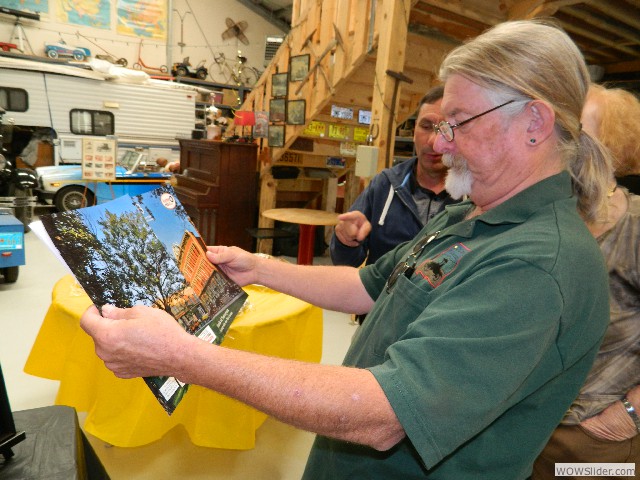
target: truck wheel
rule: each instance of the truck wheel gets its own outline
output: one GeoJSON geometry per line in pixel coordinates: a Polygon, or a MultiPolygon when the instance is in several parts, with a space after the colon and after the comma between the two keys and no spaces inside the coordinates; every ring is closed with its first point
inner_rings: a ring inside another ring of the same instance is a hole
{"type": "Polygon", "coordinates": [[[83,53],[79,52],[74,52],[73,54],[73,58],[77,61],[83,61],[85,57],[85,56],[83,53]]]}
{"type": "Polygon", "coordinates": [[[60,190],[55,196],[54,203],[59,212],[64,212],[69,211],[84,207],[94,205],[94,193],[90,190],[80,186],[70,186],[60,190]]]}
{"type": "Polygon", "coordinates": [[[128,63],[128,61],[124,58],[119,58],[116,63],[124,67],[127,67],[128,63]]]}
{"type": "Polygon", "coordinates": [[[187,71],[185,67],[180,66],[176,68],[176,76],[185,76],[187,75],[187,71]]]}
{"type": "Polygon", "coordinates": [[[58,52],[55,50],[51,49],[47,51],[47,53],[48,57],[53,58],[53,59],[58,58],[58,52]]]}
{"type": "Polygon", "coordinates": [[[208,74],[208,71],[205,69],[198,69],[196,73],[196,77],[201,80],[205,80],[208,74]]]}
{"type": "Polygon", "coordinates": [[[19,273],[19,268],[18,266],[14,266],[12,267],[7,267],[3,269],[2,270],[3,275],[6,283],[14,283],[17,281],[19,273]]]}

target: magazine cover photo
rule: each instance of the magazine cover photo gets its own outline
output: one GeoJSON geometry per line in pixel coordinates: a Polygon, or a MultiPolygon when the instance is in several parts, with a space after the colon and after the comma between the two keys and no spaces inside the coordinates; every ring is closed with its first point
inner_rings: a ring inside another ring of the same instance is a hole
{"type": "MultiPolygon", "coordinates": [[[[42,224],[54,245],[85,291],[98,308],[106,304],[111,304],[121,308],[144,305],[162,309],[171,314],[185,330],[211,343],[219,344],[248,295],[205,258],[206,246],[171,187],[167,185],[136,197],[122,196],[104,204],[41,217],[42,224]]],[[[145,379],[167,412],[171,414],[189,387],[172,378],[154,377],[145,379]]]]}

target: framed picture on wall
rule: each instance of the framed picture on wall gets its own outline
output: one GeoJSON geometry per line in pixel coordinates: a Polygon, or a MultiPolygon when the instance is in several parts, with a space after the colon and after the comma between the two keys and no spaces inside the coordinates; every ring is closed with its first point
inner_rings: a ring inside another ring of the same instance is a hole
{"type": "Polygon", "coordinates": [[[286,101],[283,97],[282,99],[271,99],[269,105],[269,120],[272,122],[284,122],[286,118],[286,101]]]}
{"type": "Polygon", "coordinates": [[[303,80],[309,71],[310,65],[310,57],[309,53],[304,55],[294,56],[290,58],[290,81],[294,82],[303,80]]]}
{"type": "Polygon", "coordinates": [[[288,88],[288,71],[283,73],[277,73],[272,75],[272,98],[286,97],[288,88]]]}
{"type": "Polygon", "coordinates": [[[305,100],[292,100],[287,102],[287,123],[293,125],[305,125],[305,112],[306,104],[305,100]]]}
{"type": "Polygon", "coordinates": [[[270,125],[268,129],[268,147],[284,147],[285,129],[285,125],[270,125]]]}

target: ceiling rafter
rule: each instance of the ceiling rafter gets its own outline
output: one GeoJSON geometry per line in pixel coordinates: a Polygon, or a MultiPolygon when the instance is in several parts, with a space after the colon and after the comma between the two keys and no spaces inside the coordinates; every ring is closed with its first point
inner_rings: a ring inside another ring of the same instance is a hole
{"type": "Polygon", "coordinates": [[[588,11],[583,11],[573,7],[569,7],[564,10],[571,16],[582,21],[586,24],[591,25],[596,25],[599,29],[607,31],[610,35],[622,37],[633,44],[640,44],[640,29],[633,28],[629,28],[625,25],[618,22],[614,24],[597,16],[595,13],[588,11]]]}
{"type": "Polygon", "coordinates": [[[290,28],[290,18],[283,19],[282,17],[283,9],[281,8],[274,10],[268,8],[262,1],[257,0],[235,0],[263,18],[284,32],[289,32],[290,28]]]}
{"type": "MultiPolygon", "coordinates": [[[[551,17],[574,39],[588,63],[603,67],[605,72],[602,81],[622,79],[624,87],[640,91],[640,0],[411,0],[411,10],[409,18],[409,34],[437,43],[446,51],[496,24],[509,20],[551,17]]],[[[243,4],[252,7],[268,20],[289,18],[294,0],[237,0],[243,4]]]]}

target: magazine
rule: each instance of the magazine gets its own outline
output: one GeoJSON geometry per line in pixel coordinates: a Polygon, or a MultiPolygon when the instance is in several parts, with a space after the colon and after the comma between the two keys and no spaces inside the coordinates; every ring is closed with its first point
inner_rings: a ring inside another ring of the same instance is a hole
{"type": "MultiPolygon", "coordinates": [[[[69,269],[97,307],[109,304],[122,308],[144,305],[162,309],[171,314],[186,331],[211,343],[220,344],[232,321],[244,304],[248,294],[205,258],[206,245],[170,186],[166,185],[136,197],[124,196],[96,206],[42,216],[30,225],[35,234],[46,243],[69,269]]],[[[174,377],[146,377],[145,381],[170,416],[189,388],[174,377]]]]}

